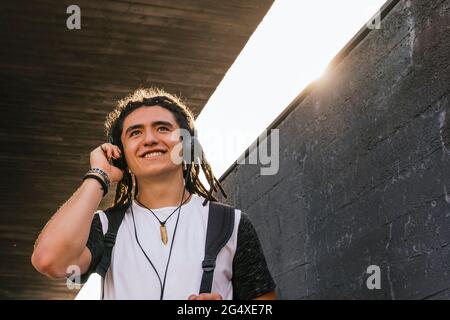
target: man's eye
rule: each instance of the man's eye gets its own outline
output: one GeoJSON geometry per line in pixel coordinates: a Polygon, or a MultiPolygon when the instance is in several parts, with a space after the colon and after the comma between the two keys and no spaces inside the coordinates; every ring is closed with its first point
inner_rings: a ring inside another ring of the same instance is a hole
{"type": "Polygon", "coordinates": [[[138,130],[132,132],[131,131],[130,136],[134,136],[136,132],[137,133],[140,133],[140,131],[136,131],[138,130]]]}
{"type": "Polygon", "coordinates": [[[164,129],[162,130],[164,131],[168,131],[170,130],[166,127],[159,127],[158,130],[164,129]]]}

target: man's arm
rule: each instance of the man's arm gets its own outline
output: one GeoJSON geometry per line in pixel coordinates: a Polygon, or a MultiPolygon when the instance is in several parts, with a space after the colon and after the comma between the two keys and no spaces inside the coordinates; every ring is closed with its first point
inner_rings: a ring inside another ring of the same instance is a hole
{"type": "MultiPolygon", "coordinates": [[[[83,275],[89,268],[92,258],[90,250],[86,247],[94,214],[98,207],[103,197],[103,191],[99,182],[93,179],[86,179],[78,189],[72,196],[53,216],[43,229],[36,242],[31,259],[32,265],[40,272],[52,278],[64,278],[67,274],[67,268],[72,265],[77,265],[83,275]]],[[[121,170],[111,165],[109,161],[112,157],[116,158],[120,157],[120,151],[118,147],[111,144],[106,143],[93,150],[90,155],[90,166],[100,168],[107,173],[112,182],[117,182],[122,178],[122,174],[121,170]]]]}
{"type": "Polygon", "coordinates": [[[239,224],[237,238],[237,244],[236,251],[233,262],[233,295],[234,299],[243,300],[247,300],[256,299],[260,300],[265,299],[276,299],[275,290],[276,285],[269,271],[257,233],[251,222],[246,214],[242,212],[239,224]]]}
{"type": "Polygon", "coordinates": [[[41,273],[55,279],[65,278],[67,269],[70,265],[77,265],[82,273],[86,272],[91,262],[91,255],[89,250],[86,245],[94,212],[97,208],[102,198],[103,193],[98,182],[92,179],[86,179],[81,186],[74,194],[53,216],[43,229],[36,242],[31,259],[33,266],[41,273]]]}

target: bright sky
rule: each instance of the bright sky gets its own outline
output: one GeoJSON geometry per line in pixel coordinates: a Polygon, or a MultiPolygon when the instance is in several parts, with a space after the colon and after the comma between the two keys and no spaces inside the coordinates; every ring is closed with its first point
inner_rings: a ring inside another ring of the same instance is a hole
{"type": "MultiPolygon", "coordinates": [[[[319,77],[332,59],[345,45],[374,15],[386,0],[276,0],[206,105],[196,121],[200,141],[217,179],[228,169],[270,124],[309,83],[319,77]]],[[[93,274],[75,299],[98,299],[100,295],[100,276],[93,274]]]]}
{"type": "Polygon", "coordinates": [[[201,142],[216,177],[220,177],[243,153],[270,124],[309,83],[319,77],[332,59],[345,45],[374,15],[386,0],[316,0],[312,1],[302,0],[276,0],[271,8],[223,79],[197,119],[196,124],[201,142]]]}

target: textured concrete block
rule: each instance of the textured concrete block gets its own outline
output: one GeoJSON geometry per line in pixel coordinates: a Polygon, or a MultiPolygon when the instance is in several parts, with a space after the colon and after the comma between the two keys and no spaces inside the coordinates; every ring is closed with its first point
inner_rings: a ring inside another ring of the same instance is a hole
{"type": "Polygon", "coordinates": [[[313,90],[278,126],[280,137],[280,169],[276,176],[260,176],[258,165],[242,165],[234,168],[222,182],[226,190],[233,195],[227,201],[248,213],[258,232],[271,270],[278,285],[279,297],[285,299],[448,299],[450,295],[450,251],[448,245],[450,238],[450,0],[410,1],[403,0],[396,5],[382,22],[381,29],[372,31],[333,69],[329,71],[313,90]],[[366,282],[369,276],[366,269],[372,264],[380,267],[381,289],[368,289],[366,282]]]}

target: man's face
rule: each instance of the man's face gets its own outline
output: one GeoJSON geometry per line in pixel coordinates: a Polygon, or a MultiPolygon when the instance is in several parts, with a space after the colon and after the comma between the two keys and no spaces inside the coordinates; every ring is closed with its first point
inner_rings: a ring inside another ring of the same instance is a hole
{"type": "Polygon", "coordinates": [[[178,138],[174,139],[173,135],[173,131],[180,128],[173,114],[168,110],[159,106],[154,106],[148,107],[144,106],[135,110],[126,117],[123,124],[123,128],[121,138],[124,149],[125,158],[130,169],[136,177],[148,177],[163,176],[167,174],[181,169],[181,165],[173,163],[170,155],[172,150],[180,141],[178,138]]]}

